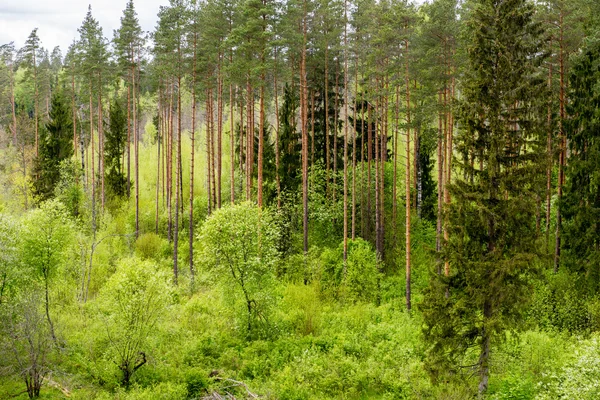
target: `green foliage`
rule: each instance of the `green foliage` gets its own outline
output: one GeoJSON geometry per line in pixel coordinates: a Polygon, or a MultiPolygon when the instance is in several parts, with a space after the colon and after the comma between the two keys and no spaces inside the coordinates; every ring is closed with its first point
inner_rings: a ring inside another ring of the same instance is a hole
{"type": "Polygon", "coordinates": [[[582,277],[580,290],[585,287],[588,292],[583,294],[591,295],[600,293],[600,250],[598,246],[600,239],[600,90],[597,83],[600,78],[600,38],[594,38],[587,41],[582,51],[575,59],[570,78],[568,113],[570,117],[567,123],[567,139],[570,149],[566,170],[567,182],[560,207],[564,220],[564,252],[565,266],[582,277]]]}
{"type": "Polygon", "coordinates": [[[60,178],[55,188],[54,193],[55,198],[63,204],[70,215],[74,218],[80,217],[84,211],[84,206],[85,194],[82,186],[82,182],[84,178],[80,164],[73,160],[64,159],[59,165],[59,174],[60,178]]]}
{"type": "Polygon", "coordinates": [[[56,91],[52,97],[52,103],[49,122],[40,130],[39,147],[39,155],[36,159],[33,171],[33,192],[39,202],[43,201],[48,199],[54,195],[55,188],[60,179],[60,166],[62,161],[70,158],[73,154],[73,124],[70,110],[63,95],[60,91],[56,91]]]}
{"type": "Polygon", "coordinates": [[[530,217],[536,213],[535,201],[543,185],[542,161],[544,156],[542,133],[544,122],[538,115],[543,115],[545,84],[539,66],[543,59],[542,26],[533,20],[534,8],[530,3],[520,0],[500,2],[485,0],[474,5],[467,23],[470,41],[467,73],[462,83],[462,98],[458,114],[462,129],[456,139],[457,149],[471,153],[473,165],[462,163],[459,168],[464,174],[450,186],[453,201],[446,210],[449,239],[443,252],[444,259],[450,264],[450,277],[434,275],[423,306],[426,324],[423,335],[430,346],[427,363],[433,377],[442,379],[460,372],[460,367],[473,360],[465,359],[471,349],[477,349],[479,356],[475,362],[480,381],[479,394],[487,391],[492,341],[502,338],[504,330],[519,327],[523,307],[528,298],[531,276],[538,269],[535,219],[530,217]]]}
{"type": "Polygon", "coordinates": [[[273,222],[271,214],[267,209],[261,209],[248,202],[237,205],[225,207],[214,212],[206,221],[202,227],[199,237],[199,244],[201,248],[198,263],[213,271],[220,281],[228,282],[229,290],[233,284],[236,288],[236,292],[242,291],[244,307],[247,312],[247,334],[250,335],[258,323],[266,323],[269,293],[267,289],[271,284],[279,256],[277,245],[279,234],[277,227],[273,222]]]}
{"type": "Polygon", "coordinates": [[[131,258],[120,262],[116,271],[101,289],[96,304],[99,319],[104,323],[101,331],[105,332],[107,346],[105,350],[105,357],[109,360],[113,361],[120,372],[122,385],[126,387],[130,385],[132,376],[139,368],[143,366],[152,355],[147,353],[148,340],[155,334],[155,327],[160,318],[167,310],[171,301],[171,294],[169,274],[161,270],[152,262],[131,258]]]}
{"type": "Polygon", "coordinates": [[[27,214],[23,222],[23,229],[20,242],[20,258],[24,266],[31,271],[36,278],[48,283],[58,275],[59,268],[65,265],[68,260],[68,252],[73,236],[74,226],[69,217],[66,209],[61,203],[55,200],[42,203],[39,209],[33,210],[27,214]]]}
{"type": "Polygon", "coordinates": [[[577,349],[572,359],[559,371],[549,377],[550,381],[541,385],[539,395],[535,398],[540,400],[553,399],[566,399],[589,400],[598,398],[600,395],[600,389],[598,386],[598,377],[600,377],[600,347],[598,343],[598,337],[594,336],[590,340],[584,341],[579,349],[577,349]]]}
{"type": "Polygon", "coordinates": [[[109,122],[109,129],[105,131],[104,156],[106,179],[110,194],[117,197],[122,197],[126,194],[127,186],[127,180],[121,162],[124,153],[127,140],[127,117],[121,101],[116,97],[110,104],[109,122]]]}
{"type": "Polygon", "coordinates": [[[346,263],[343,260],[343,243],[335,250],[325,250],[321,256],[322,264],[321,281],[323,286],[323,290],[336,298],[342,299],[346,299],[352,302],[361,301],[371,302],[377,300],[379,296],[379,282],[381,278],[378,268],[377,257],[370,244],[362,239],[348,240],[348,251],[346,263]]]}
{"type": "Polygon", "coordinates": [[[15,220],[6,215],[0,213],[0,307],[9,301],[19,286],[18,281],[24,278],[19,274],[19,269],[15,267],[18,261],[17,245],[17,241],[20,229],[15,220]]]}
{"type": "Polygon", "coordinates": [[[165,253],[164,247],[167,245],[164,239],[152,232],[150,233],[144,233],[138,237],[135,243],[135,247],[137,255],[143,260],[152,259],[156,261],[160,260],[165,253]]]}

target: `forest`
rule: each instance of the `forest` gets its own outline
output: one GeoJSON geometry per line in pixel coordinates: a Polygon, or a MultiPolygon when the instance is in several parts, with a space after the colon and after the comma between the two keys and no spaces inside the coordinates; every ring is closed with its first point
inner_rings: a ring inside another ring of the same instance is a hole
{"type": "Polygon", "coordinates": [[[124,0],[119,29],[105,33],[90,6],[69,48],[45,49],[43,33],[34,26],[20,49],[13,42],[0,45],[0,399],[382,399],[600,399],[600,2],[594,0],[314,0],[164,0],[153,32],[142,31],[136,10],[144,3],[124,0]]]}

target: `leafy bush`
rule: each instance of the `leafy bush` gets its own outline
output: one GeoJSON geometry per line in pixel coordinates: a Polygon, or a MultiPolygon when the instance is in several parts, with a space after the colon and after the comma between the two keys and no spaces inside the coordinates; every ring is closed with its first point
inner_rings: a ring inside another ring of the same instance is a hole
{"type": "Polygon", "coordinates": [[[143,260],[150,259],[158,260],[162,257],[164,250],[165,244],[164,240],[154,233],[144,233],[138,237],[135,243],[136,254],[143,260]]]}
{"type": "Polygon", "coordinates": [[[346,263],[344,267],[343,254],[343,243],[335,250],[328,249],[323,252],[321,257],[322,267],[321,278],[323,289],[327,294],[336,298],[345,299],[352,301],[372,301],[376,300],[379,292],[379,281],[381,277],[377,267],[377,257],[370,244],[361,238],[348,241],[348,251],[346,263]]]}

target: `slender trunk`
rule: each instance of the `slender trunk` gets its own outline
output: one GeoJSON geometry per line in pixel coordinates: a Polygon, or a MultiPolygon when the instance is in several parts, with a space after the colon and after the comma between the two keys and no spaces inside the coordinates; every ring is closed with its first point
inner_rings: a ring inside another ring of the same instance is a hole
{"type": "MultiPolygon", "coordinates": [[[[437,150],[438,184],[438,189],[437,198],[438,202],[437,207],[436,236],[436,252],[439,254],[441,250],[442,232],[442,212],[443,204],[444,182],[444,140],[442,116],[442,111],[440,110],[438,117],[438,133],[437,150]]],[[[438,105],[441,105],[442,94],[441,95],[441,90],[438,95],[438,105]]],[[[438,263],[438,273],[441,274],[441,263],[438,263]]]]}
{"type": "Polygon", "coordinates": [[[56,343],[57,345],[57,339],[55,333],[54,326],[50,316],[49,309],[49,286],[48,281],[49,277],[47,276],[47,272],[44,273],[45,293],[45,310],[47,319],[49,326],[52,339],[55,345],[56,343]]]}
{"type": "Polygon", "coordinates": [[[559,154],[557,194],[558,206],[557,206],[556,229],[554,265],[554,273],[557,273],[560,265],[562,217],[560,204],[562,199],[564,180],[564,169],[566,161],[566,139],[564,129],[564,121],[566,116],[565,107],[566,100],[565,91],[565,71],[564,48],[564,35],[563,12],[562,9],[559,16],[560,33],[559,56],[560,79],[559,98],[559,118],[558,122],[559,126],[559,154]]]}
{"type": "Polygon", "coordinates": [[[98,115],[98,124],[99,146],[99,150],[100,154],[99,158],[100,166],[99,171],[101,179],[101,207],[103,211],[105,207],[105,186],[104,153],[104,143],[103,120],[102,93],[102,76],[100,71],[99,76],[98,115]]]}
{"type": "Polygon", "coordinates": [[[130,198],[130,189],[131,183],[130,168],[131,132],[131,120],[130,111],[131,105],[130,103],[131,89],[129,86],[127,89],[127,143],[126,152],[127,178],[126,187],[127,193],[127,197],[130,198]]]}
{"type": "Polygon", "coordinates": [[[365,153],[365,123],[364,100],[364,92],[361,92],[360,102],[361,106],[361,236],[366,239],[366,226],[365,205],[365,193],[364,189],[365,171],[365,153]]]}
{"type": "Polygon", "coordinates": [[[217,208],[221,208],[222,200],[222,142],[223,120],[223,79],[221,75],[221,55],[219,55],[218,74],[218,88],[217,97],[218,95],[217,104],[218,109],[217,126],[217,169],[216,174],[217,208]]]}
{"type": "MultiPolygon", "coordinates": [[[[277,74],[275,70],[274,75],[274,85],[275,107],[275,116],[276,120],[275,135],[275,164],[276,183],[277,189],[277,206],[279,210],[281,207],[281,186],[279,172],[280,163],[279,142],[279,131],[280,127],[279,116],[278,88],[277,81],[277,74]]],[[[277,64],[277,51],[275,51],[275,64],[277,64]]]]}
{"type": "Polygon", "coordinates": [[[368,133],[367,140],[367,204],[366,216],[367,220],[366,228],[366,232],[369,237],[371,237],[372,218],[371,217],[371,198],[372,192],[371,188],[372,184],[372,180],[371,175],[372,175],[371,168],[373,152],[372,143],[373,143],[372,120],[372,108],[370,103],[367,99],[367,129],[368,133]]]}
{"type": "Polygon", "coordinates": [[[235,159],[234,136],[234,120],[233,97],[233,86],[230,82],[229,89],[229,93],[230,117],[229,115],[230,123],[230,199],[232,206],[235,202],[235,159]]]}
{"type": "MultiPolygon", "coordinates": [[[[72,103],[72,109],[73,131],[73,142],[74,156],[77,160],[77,149],[78,145],[77,138],[77,114],[76,110],[75,89],[75,78],[73,69],[71,69],[71,73],[72,103]]],[[[14,100],[14,93],[13,91],[12,106],[14,126],[14,132],[13,132],[15,140],[16,145],[16,118],[14,100]]]]}
{"type": "Polygon", "coordinates": [[[315,146],[315,92],[313,89],[311,99],[311,159],[311,164],[310,162],[311,167],[314,166],[315,146]]]}
{"type": "MultiPolygon", "coordinates": [[[[357,123],[356,122],[356,101],[358,93],[358,68],[356,68],[355,75],[355,90],[354,97],[353,118],[353,126],[352,159],[352,206],[352,217],[351,235],[353,241],[356,237],[356,154],[357,156],[356,149],[357,123]]],[[[357,56],[356,64],[358,64],[358,58],[357,56]]]]}
{"type": "MultiPolygon", "coordinates": [[[[193,247],[194,239],[194,178],[195,156],[195,140],[197,104],[196,93],[196,75],[197,43],[197,29],[194,30],[193,55],[193,66],[191,91],[192,99],[192,115],[191,138],[190,167],[190,177],[189,220],[188,232],[189,236],[189,255],[188,253],[190,272],[191,286],[194,287],[195,274],[194,267],[193,247]]],[[[232,166],[233,164],[233,157],[232,159],[232,166]]]]}
{"type": "MultiPolygon", "coordinates": [[[[215,166],[216,162],[215,151],[215,122],[214,120],[215,116],[213,90],[212,87],[209,93],[211,106],[210,120],[211,119],[210,128],[210,161],[209,166],[210,164],[212,183],[211,181],[212,193],[212,200],[213,208],[217,210],[217,194],[216,196],[217,188],[216,170],[215,166]]],[[[218,115],[218,109],[217,112],[218,115]]]]}
{"type": "MultiPolygon", "coordinates": [[[[410,226],[411,228],[410,181],[411,176],[410,169],[411,164],[410,159],[411,155],[410,146],[410,130],[411,124],[410,101],[409,67],[408,61],[407,60],[405,69],[406,89],[407,120],[406,139],[406,169],[405,174],[406,218],[405,226],[406,230],[405,234],[406,240],[405,246],[406,260],[406,306],[408,311],[411,312],[411,231],[410,226]]],[[[408,40],[405,43],[406,55],[408,56],[409,45],[408,40]]]]}
{"type": "Polygon", "coordinates": [[[252,89],[250,83],[249,77],[247,77],[247,85],[246,89],[247,97],[247,121],[246,144],[246,200],[249,201],[251,200],[252,188],[252,156],[254,137],[254,133],[252,117],[253,112],[252,109],[253,96],[252,89]]]}
{"type": "Polygon", "coordinates": [[[348,248],[348,98],[349,100],[348,91],[348,68],[347,45],[347,0],[344,1],[344,12],[345,16],[344,27],[344,180],[344,218],[343,216],[344,234],[343,256],[344,262],[344,277],[346,274],[346,264],[348,248]]]}
{"type": "Polygon", "coordinates": [[[264,73],[261,77],[260,98],[259,123],[258,146],[258,171],[257,186],[258,184],[257,202],[259,207],[263,207],[263,163],[264,141],[264,89],[265,85],[264,80],[264,73]]]}
{"type": "MultiPolygon", "coordinates": [[[[239,102],[240,118],[240,124],[239,147],[239,160],[240,182],[240,195],[241,197],[243,192],[244,178],[244,164],[245,166],[244,145],[245,141],[244,140],[244,103],[242,97],[244,96],[240,96],[239,102]]],[[[238,87],[236,85],[236,98],[237,96],[238,87]]]]}
{"type": "MultiPolygon", "coordinates": [[[[180,196],[182,189],[180,182],[181,172],[182,172],[179,166],[181,157],[181,135],[182,131],[181,116],[181,75],[178,78],[178,122],[177,139],[176,162],[176,192],[175,221],[173,243],[173,261],[174,283],[176,286],[178,283],[178,250],[179,228],[179,214],[180,196]]],[[[181,49],[177,49],[180,55],[181,49]]]]}
{"type": "Polygon", "coordinates": [[[393,186],[392,191],[393,195],[392,208],[392,222],[393,230],[394,246],[396,245],[397,235],[397,189],[398,153],[399,116],[400,106],[400,100],[399,85],[396,85],[395,98],[394,118],[395,122],[394,131],[394,151],[394,159],[393,186]]]}
{"type": "Polygon", "coordinates": [[[479,362],[478,361],[479,371],[479,384],[478,389],[480,397],[487,391],[489,378],[489,364],[491,337],[490,333],[488,330],[487,325],[492,317],[492,309],[490,300],[486,299],[484,302],[484,307],[483,311],[484,323],[481,332],[481,338],[479,362]]]}
{"type": "Polygon", "coordinates": [[[96,230],[96,200],[95,195],[96,195],[95,172],[95,151],[93,129],[93,114],[92,91],[90,86],[89,106],[90,118],[90,130],[91,152],[91,172],[92,204],[92,232],[95,237],[96,230]]]}
{"type": "MultiPolygon", "coordinates": [[[[375,244],[377,259],[379,263],[383,260],[380,244],[380,215],[380,192],[379,188],[380,184],[380,176],[379,178],[380,171],[379,164],[381,160],[379,140],[381,126],[380,125],[380,116],[381,112],[380,101],[380,96],[376,94],[374,117],[374,129],[373,133],[374,139],[375,177],[375,244]]],[[[377,77],[375,84],[378,90],[379,88],[379,83],[377,77]]]]}
{"type": "Polygon", "coordinates": [[[206,106],[206,150],[207,182],[207,199],[208,215],[212,214],[211,180],[211,140],[212,106],[210,96],[210,89],[207,89],[206,106]]]}
{"type": "MultiPolygon", "coordinates": [[[[35,48],[33,53],[34,85],[34,116],[35,138],[35,155],[37,159],[39,155],[39,132],[38,123],[39,125],[38,116],[38,92],[37,69],[37,63],[36,59],[35,48]]],[[[91,87],[90,90],[91,92],[91,87]]]]}
{"type": "Polygon", "coordinates": [[[307,20],[306,0],[303,3],[304,8],[303,25],[303,43],[301,55],[300,76],[301,102],[301,120],[302,142],[302,169],[303,191],[303,247],[305,258],[308,254],[308,151],[307,116],[307,93],[306,70],[306,55],[307,33],[307,20]]]}
{"type": "MultiPolygon", "coordinates": [[[[169,125],[167,161],[167,197],[168,219],[168,241],[171,242],[173,235],[173,221],[172,198],[172,192],[173,184],[172,180],[173,172],[173,144],[174,122],[173,124],[174,116],[173,107],[174,85],[171,81],[170,88],[169,121],[169,125]]],[[[134,151],[137,147],[134,142],[134,151]]]]}
{"type": "Polygon", "coordinates": [[[157,135],[157,172],[156,183],[155,206],[155,233],[158,234],[159,232],[159,200],[160,196],[161,160],[161,146],[162,136],[164,133],[162,124],[161,107],[162,107],[160,99],[161,99],[160,92],[159,95],[158,111],[159,119],[159,125],[157,135]]]}
{"type": "Polygon", "coordinates": [[[335,78],[335,90],[334,113],[334,118],[333,141],[333,183],[332,198],[334,205],[336,201],[337,187],[337,144],[338,122],[339,98],[338,92],[339,84],[339,69],[338,64],[336,61],[335,78]]]}
{"type": "MultiPolygon", "coordinates": [[[[546,253],[549,254],[550,230],[551,208],[552,182],[552,170],[553,166],[552,143],[552,95],[548,95],[547,122],[547,146],[548,164],[546,173],[547,177],[546,200],[546,228],[545,237],[546,253]]],[[[552,83],[553,65],[551,61],[549,64],[548,87],[549,94],[552,90],[552,83]]]]}
{"type": "Polygon", "coordinates": [[[137,126],[137,118],[136,95],[136,70],[134,65],[132,72],[132,105],[133,113],[132,117],[133,121],[134,147],[134,152],[135,186],[135,233],[136,239],[139,235],[139,196],[140,190],[139,167],[139,136],[137,126]]]}
{"type": "Polygon", "coordinates": [[[328,63],[329,59],[328,52],[328,42],[325,48],[325,110],[325,116],[324,133],[326,145],[325,166],[325,171],[326,197],[329,193],[329,179],[330,157],[330,149],[329,126],[329,76],[328,63]]]}

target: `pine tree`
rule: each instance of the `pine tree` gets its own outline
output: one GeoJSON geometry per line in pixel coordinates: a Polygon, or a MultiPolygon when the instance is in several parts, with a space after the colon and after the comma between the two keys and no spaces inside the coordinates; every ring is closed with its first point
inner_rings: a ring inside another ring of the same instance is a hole
{"type": "Polygon", "coordinates": [[[105,76],[108,60],[108,53],[106,40],[103,35],[102,29],[98,22],[92,15],[91,5],[78,31],[81,37],[77,43],[78,65],[80,74],[83,78],[88,97],[89,133],[91,148],[91,169],[92,219],[92,231],[96,231],[96,172],[100,180],[101,205],[104,205],[105,196],[104,179],[103,125],[102,101],[105,76]],[[94,135],[94,116],[96,120],[96,130],[98,134],[98,170],[96,171],[95,154],[96,153],[94,135]],[[96,105],[97,112],[93,113],[96,105]],[[94,105],[94,98],[97,103],[94,105]]]}
{"type": "Polygon", "coordinates": [[[39,154],[39,120],[38,116],[39,108],[39,86],[38,67],[41,49],[41,42],[37,33],[37,27],[30,34],[24,46],[20,51],[20,53],[26,72],[23,78],[23,82],[31,82],[33,86],[33,115],[35,131],[35,152],[36,158],[39,154]]]}
{"type": "Polygon", "coordinates": [[[16,70],[15,49],[13,42],[0,46],[0,87],[3,87],[0,91],[3,100],[10,104],[10,122],[4,121],[0,122],[7,127],[11,134],[13,146],[17,146],[17,120],[15,100],[15,74],[16,70]]]}
{"type": "Polygon", "coordinates": [[[34,162],[33,176],[36,177],[33,181],[33,192],[39,202],[46,200],[52,197],[54,193],[54,189],[60,178],[60,173],[59,166],[61,161],[68,159],[73,156],[72,135],[72,118],[70,110],[66,100],[60,91],[53,94],[49,120],[44,128],[40,130],[40,151],[34,162]]]}
{"type": "MultiPolygon", "coordinates": [[[[127,144],[126,148],[127,154],[127,196],[130,197],[130,182],[131,136],[137,136],[133,144],[136,150],[139,139],[136,134],[137,130],[137,115],[131,109],[135,110],[136,98],[136,75],[139,69],[139,54],[145,42],[134,5],[133,0],[129,0],[121,18],[121,26],[114,34],[113,42],[121,76],[126,79],[127,91],[127,144]],[[133,128],[134,135],[130,134],[133,128]]],[[[139,224],[139,210],[139,198],[136,201],[136,228],[139,224]]],[[[136,188],[138,184],[137,175],[136,176],[136,188]]]]}
{"type": "Polygon", "coordinates": [[[461,371],[460,365],[474,364],[464,359],[469,348],[475,347],[479,355],[474,363],[479,377],[479,394],[485,393],[488,386],[491,345],[494,340],[501,339],[504,331],[518,326],[519,316],[529,292],[528,278],[536,269],[535,219],[536,195],[543,186],[543,160],[545,156],[544,119],[546,83],[539,67],[543,59],[542,26],[533,21],[534,7],[525,0],[483,0],[474,5],[467,22],[469,38],[467,73],[462,84],[459,120],[462,130],[457,138],[458,147],[469,147],[475,156],[474,167],[467,163],[460,164],[461,178],[449,187],[453,201],[447,208],[449,237],[444,250],[444,257],[451,267],[449,277],[434,275],[423,306],[425,314],[425,338],[431,346],[427,364],[434,377],[443,372],[455,373],[461,371]],[[474,180],[464,178],[473,175],[474,180]]]}

